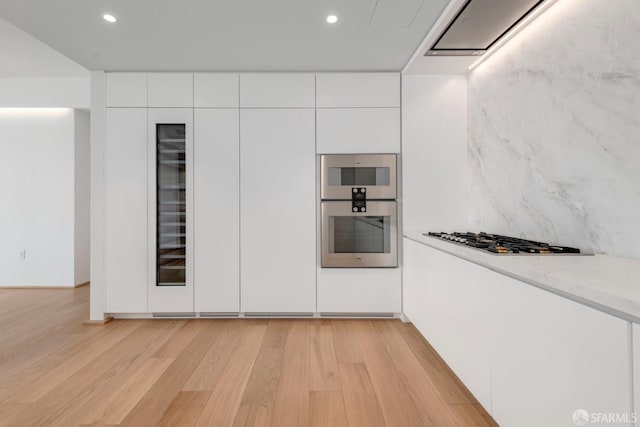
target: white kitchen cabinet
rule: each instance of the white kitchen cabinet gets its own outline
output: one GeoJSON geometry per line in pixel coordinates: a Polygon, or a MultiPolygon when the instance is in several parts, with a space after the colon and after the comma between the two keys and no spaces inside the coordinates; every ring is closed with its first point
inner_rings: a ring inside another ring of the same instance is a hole
{"type": "Polygon", "coordinates": [[[400,107],[400,73],[318,73],[317,78],[317,108],[348,107],[400,107]]]}
{"type": "Polygon", "coordinates": [[[359,269],[337,268],[319,268],[317,276],[317,311],[324,313],[366,313],[375,314],[380,313],[393,314],[402,312],[401,269],[397,268],[381,268],[359,269]]]}
{"type": "Polygon", "coordinates": [[[196,312],[239,312],[239,306],[239,118],[239,109],[195,109],[194,114],[194,224],[196,233],[194,237],[194,296],[196,312]]]}
{"type": "MultiPolygon", "coordinates": [[[[632,324],[633,360],[633,368],[634,376],[633,380],[634,400],[634,409],[637,415],[640,415],[640,324],[634,323],[632,324]]],[[[636,421],[636,427],[640,426],[640,419],[636,421]]]]}
{"type": "Polygon", "coordinates": [[[239,104],[239,75],[226,73],[194,73],[194,108],[238,108],[239,104]]]}
{"type": "Polygon", "coordinates": [[[193,73],[148,73],[148,107],[179,107],[192,108],[194,104],[193,101],[193,73]]]}
{"type": "Polygon", "coordinates": [[[491,317],[492,377],[492,416],[500,425],[529,427],[573,425],[572,414],[579,409],[594,412],[627,414],[631,411],[629,343],[628,322],[494,272],[491,279],[489,312],[491,317]]]}
{"type": "Polygon", "coordinates": [[[147,73],[106,73],[106,107],[147,107],[147,73]]]}
{"type": "Polygon", "coordinates": [[[194,312],[193,267],[194,216],[193,203],[194,196],[193,175],[193,108],[149,108],[148,113],[148,204],[147,208],[148,216],[148,269],[149,273],[148,286],[148,311],[164,313],[189,313],[194,312]],[[184,174],[184,182],[186,186],[184,193],[185,203],[177,211],[185,212],[176,218],[176,223],[184,225],[184,231],[179,231],[185,241],[183,245],[186,253],[186,270],[183,277],[175,282],[183,282],[183,285],[158,285],[161,281],[157,268],[158,254],[157,244],[158,222],[158,211],[162,208],[158,202],[158,192],[165,191],[158,187],[157,172],[157,149],[170,139],[157,138],[158,125],[184,125],[184,135],[175,139],[184,141],[184,152],[183,156],[186,167],[184,174]]]}
{"type": "Polygon", "coordinates": [[[437,250],[404,238],[403,298],[404,312],[499,424],[506,426],[573,426],[572,415],[576,410],[583,409],[590,413],[610,413],[629,414],[631,408],[629,323],[625,321],[437,250]]]}
{"type": "Polygon", "coordinates": [[[309,73],[257,73],[253,74],[240,74],[240,108],[315,108],[315,74],[309,73]]]}
{"type": "Polygon", "coordinates": [[[402,170],[403,226],[405,230],[457,230],[466,229],[469,225],[469,167],[466,162],[468,146],[467,115],[467,75],[404,75],[402,82],[402,170]],[[463,159],[458,162],[452,159],[463,159]]]}
{"type": "Polygon", "coordinates": [[[107,108],[106,115],[106,223],[105,237],[106,304],[105,311],[109,313],[147,313],[147,148],[147,110],[143,108],[107,108]]]}
{"type": "Polygon", "coordinates": [[[245,312],[280,313],[313,313],[316,307],[316,216],[314,114],[313,109],[248,109],[240,111],[241,210],[241,310],[245,312]]]}
{"type": "Polygon", "coordinates": [[[328,109],[317,109],[317,149],[319,154],[334,153],[400,153],[400,108],[330,108],[328,109]]]}
{"type": "Polygon", "coordinates": [[[403,257],[404,264],[403,279],[403,312],[431,344],[484,407],[491,412],[491,363],[490,358],[488,305],[490,276],[492,273],[478,266],[405,238],[403,257]]]}

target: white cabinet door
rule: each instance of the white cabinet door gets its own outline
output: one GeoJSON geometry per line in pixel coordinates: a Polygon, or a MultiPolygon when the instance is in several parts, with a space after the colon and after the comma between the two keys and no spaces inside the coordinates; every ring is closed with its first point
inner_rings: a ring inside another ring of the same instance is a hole
{"type": "Polygon", "coordinates": [[[194,239],[193,214],[193,113],[194,109],[180,108],[176,109],[166,108],[159,109],[148,109],[148,209],[148,242],[149,254],[148,261],[149,277],[148,284],[149,288],[148,308],[149,312],[172,312],[189,313],[194,312],[193,285],[193,243],[194,239]],[[156,169],[157,149],[157,126],[163,124],[185,124],[186,158],[186,192],[186,213],[185,217],[186,227],[186,261],[185,286],[158,286],[156,270],[157,242],[157,182],[156,169]]]}
{"type": "Polygon", "coordinates": [[[239,74],[215,73],[194,73],[194,107],[199,108],[237,108],[239,105],[239,74]]]}
{"type": "Polygon", "coordinates": [[[316,196],[315,173],[314,114],[313,109],[242,109],[240,118],[241,132],[240,146],[241,172],[241,310],[245,312],[314,312],[316,308],[316,196]]]}
{"type": "Polygon", "coordinates": [[[147,107],[147,73],[106,73],[106,107],[147,107]]]}
{"type": "Polygon", "coordinates": [[[106,304],[105,311],[109,313],[147,313],[147,152],[147,110],[138,108],[108,108],[106,114],[106,235],[105,259],[106,281],[106,304]]]}
{"type": "MultiPolygon", "coordinates": [[[[572,416],[576,410],[582,409],[588,412],[629,414],[630,409],[629,324],[622,320],[499,274],[494,274],[490,289],[492,363],[492,416],[502,426],[573,426],[572,416]]],[[[630,425],[613,423],[608,425],[630,425]]]]}
{"type": "Polygon", "coordinates": [[[426,309],[426,305],[428,301],[428,279],[427,254],[424,245],[418,243],[403,237],[403,271],[402,275],[403,297],[403,314],[408,318],[427,340],[429,340],[429,327],[428,314],[426,309]]]}
{"type": "Polygon", "coordinates": [[[489,330],[488,317],[488,286],[491,275],[495,274],[478,266],[405,238],[403,257],[404,262],[403,283],[404,312],[414,324],[485,408],[491,411],[491,396],[489,330]]]}
{"type": "MultiPolygon", "coordinates": [[[[633,353],[634,391],[634,399],[635,397],[634,407],[635,413],[640,417],[640,324],[633,323],[632,328],[633,353]]],[[[640,418],[636,422],[636,427],[640,426],[640,418]]]]}
{"type": "Polygon", "coordinates": [[[148,107],[181,107],[192,108],[194,104],[193,101],[193,74],[189,73],[148,73],[148,107]]]}
{"type": "Polygon", "coordinates": [[[317,109],[317,148],[319,154],[332,153],[400,153],[400,108],[330,108],[330,109],[317,109]]]}
{"type": "Polygon", "coordinates": [[[258,73],[254,74],[240,74],[240,108],[268,108],[272,107],[283,108],[315,108],[315,74],[307,73],[258,73]]]}
{"type": "Polygon", "coordinates": [[[194,205],[195,224],[194,249],[194,296],[196,312],[239,312],[239,119],[239,109],[195,109],[194,114],[194,186],[195,190],[194,205]]]}
{"type": "Polygon", "coordinates": [[[316,75],[317,87],[317,108],[348,107],[400,107],[400,73],[320,73],[316,75]]]}
{"type": "Polygon", "coordinates": [[[397,268],[373,268],[367,269],[331,268],[319,268],[317,276],[317,298],[318,312],[329,313],[383,313],[392,314],[402,312],[401,270],[397,268]]]}

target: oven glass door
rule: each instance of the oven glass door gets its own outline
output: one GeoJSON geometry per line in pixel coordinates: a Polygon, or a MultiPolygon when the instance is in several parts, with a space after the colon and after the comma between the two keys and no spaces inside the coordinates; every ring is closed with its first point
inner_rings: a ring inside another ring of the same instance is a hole
{"type": "Polygon", "coordinates": [[[325,155],[321,156],[322,185],[321,198],[326,200],[351,199],[352,187],[363,187],[367,189],[367,199],[396,199],[396,154],[359,154],[357,155],[325,155]]]}
{"type": "Polygon", "coordinates": [[[352,212],[352,201],[330,201],[322,203],[322,267],[360,268],[365,267],[397,267],[397,211],[396,202],[390,201],[367,201],[367,212],[359,213],[352,212]]]}

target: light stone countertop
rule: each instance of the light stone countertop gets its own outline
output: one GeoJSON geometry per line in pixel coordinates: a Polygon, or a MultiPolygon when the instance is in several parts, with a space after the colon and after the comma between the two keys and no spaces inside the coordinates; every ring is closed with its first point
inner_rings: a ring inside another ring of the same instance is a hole
{"type": "Polygon", "coordinates": [[[560,255],[556,256],[542,255],[496,255],[473,248],[423,235],[424,231],[410,231],[404,233],[404,237],[524,282],[625,319],[640,323],[640,260],[602,255],[584,256],[560,255]]]}

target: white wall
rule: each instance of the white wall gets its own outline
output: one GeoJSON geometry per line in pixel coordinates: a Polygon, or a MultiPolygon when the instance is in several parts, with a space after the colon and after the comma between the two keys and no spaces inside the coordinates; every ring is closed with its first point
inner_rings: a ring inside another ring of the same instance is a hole
{"type": "Polygon", "coordinates": [[[88,70],[6,21],[0,18],[0,207],[0,232],[3,240],[0,249],[0,286],[71,286],[89,281],[89,112],[72,109],[88,109],[90,105],[88,70]],[[26,259],[20,260],[20,250],[26,250],[26,259]]]}
{"type": "Polygon", "coordinates": [[[88,70],[21,29],[0,17],[0,59],[0,78],[19,77],[83,77],[88,78],[89,74],[88,70]]]}
{"type": "Polygon", "coordinates": [[[74,111],[70,109],[0,109],[0,183],[2,206],[0,210],[0,233],[2,240],[0,247],[0,285],[74,285],[74,111]],[[20,260],[20,250],[26,250],[26,259],[20,260]]]}
{"type": "Polygon", "coordinates": [[[89,113],[65,108],[44,109],[0,108],[0,195],[2,202],[0,213],[0,234],[2,238],[0,249],[0,286],[71,286],[89,281],[89,214],[88,209],[89,173],[88,166],[89,144],[89,113]],[[26,253],[21,260],[21,251],[26,253]]]}
{"type": "Polygon", "coordinates": [[[0,107],[52,107],[89,108],[89,71],[45,44],[6,21],[0,18],[0,107]]]}
{"type": "Polygon", "coordinates": [[[640,36],[640,3],[636,0],[590,0],[587,5],[574,1],[559,1],[469,75],[469,163],[472,176],[470,205],[472,226],[477,229],[576,246],[612,255],[640,258],[640,223],[637,216],[640,211],[640,143],[640,55],[640,36]]]}
{"type": "Polygon", "coordinates": [[[466,75],[402,75],[402,134],[403,230],[445,231],[467,229],[467,223],[467,86],[466,75]]]}
{"type": "Polygon", "coordinates": [[[106,280],[105,261],[106,253],[105,249],[106,239],[105,235],[106,223],[106,110],[106,98],[105,75],[104,71],[93,71],[90,78],[91,84],[90,152],[90,250],[91,254],[90,261],[90,280],[91,284],[90,297],[90,320],[104,320],[105,300],[105,284],[106,280]]]}
{"type": "Polygon", "coordinates": [[[89,94],[90,81],[88,77],[14,77],[10,78],[0,78],[0,107],[65,107],[83,109],[89,108],[90,103],[89,94]]]}
{"type": "Polygon", "coordinates": [[[54,107],[89,108],[89,71],[34,37],[8,22],[0,17],[0,107],[54,107]]]}
{"type": "Polygon", "coordinates": [[[75,218],[74,225],[74,244],[75,256],[74,263],[75,273],[74,284],[78,285],[90,281],[90,183],[90,114],[86,111],[75,110],[74,119],[75,126],[74,139],[75,148],[74,163],[75,177],[74,214],[75,218]]]}

